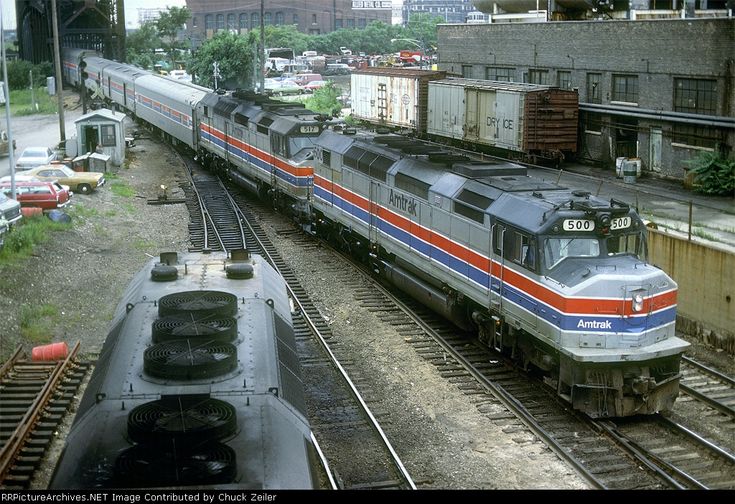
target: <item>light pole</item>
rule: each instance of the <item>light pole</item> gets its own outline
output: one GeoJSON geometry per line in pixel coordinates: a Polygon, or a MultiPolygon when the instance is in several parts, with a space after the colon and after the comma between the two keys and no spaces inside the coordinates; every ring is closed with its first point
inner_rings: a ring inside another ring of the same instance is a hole
{"type": "Polygon", "coordinates": [[[424,67],[424,57],[426,52],[423,43],[420,41],[415,39],[405,38],[393,38],[390,43],[394,43],[399,41],[403,41],[408,42],[414,45],[419,48],[420,52],[420,68],[423,69],[424,67]]]}
{"type": "Polygon", "coordinates": [[[5,99],[6,120],[7,126],[8,152],[8,156],[11,181],[11,198],[16,199],[15,174],[14,144],[11,129],[10,110],[10,99],[7,74],[7,63],[5,50],[4,33],[2,10],[0,8],[0,53],[2,58],[3,72],[3,91],[5,99]]]}

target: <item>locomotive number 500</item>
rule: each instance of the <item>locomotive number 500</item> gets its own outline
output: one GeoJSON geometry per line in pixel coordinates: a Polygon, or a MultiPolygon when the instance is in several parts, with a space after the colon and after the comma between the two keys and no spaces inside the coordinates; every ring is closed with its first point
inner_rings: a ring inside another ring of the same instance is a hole
{"type": "Polygon", "coordinates": [[[579,219],[565,219],[563,222],[563,229],[566,231],[591,231],[595,229],[595,224],[593,220],[579,219]]]}

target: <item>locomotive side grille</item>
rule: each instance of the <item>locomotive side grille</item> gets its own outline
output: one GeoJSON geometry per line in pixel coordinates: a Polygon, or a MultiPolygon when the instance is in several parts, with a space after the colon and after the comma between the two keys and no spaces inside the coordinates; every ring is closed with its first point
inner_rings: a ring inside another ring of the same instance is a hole
{"type": "Polygon", "coordinates": [[[136,445],[122,452],[115,462],[115,482],[118,487],[152,486],[207,485],[231,483],[235,478],[237,471],[236,461],[237,457],[233,449],[223,444],[210,442],[187,450],[185,446],[180,447],[183,453],[162,450],[146,445],[136,445]]]}
{"type": "Polygon", "coordinates": [[[152,325],[152,342],[159,343],[166,341],[190,338],[205,338],[209,340],[220,342],[229,342],[235,339],[237,332],[237,321],[231,317],[215,317],[198,320],[191,316],[170,316],[156,319],[152,325]]]}
{"type": "Polygon", "coordinates": [[[144,351],[144,371],[153,376],[166,379],[179,379],[186,380],[208,378],[226,373],[236,368],[237,364],[237,350],[235,346],[229,343],[222,343],[210,340],[194,339],[187,339],[163,342],[153,345],[144,351]]]}
{"type": "Polygon", "coordinates": [[[133,441],[170,449],[180,448],[223,438],[233,434],[237,428],[236,410],[232,405],[224,401],[201,395],[182,395],[178,396],[165,396],[161,399],[143,404],[135,408],[129,413],[127,422],[128,434],[133,441]]]}
{"type": "Polygon", "coordinates": [[[224,292],[202,290],[204,291],[188,291],[175,293],[162,297],[159,301],[159,306],[158,313],[160,317],[175,315],[185,314],[187,318],[192,318],[198,320],[208,317],[221,316],[234,316],[237,312],[237,297],[232,294],[224,292]]]}

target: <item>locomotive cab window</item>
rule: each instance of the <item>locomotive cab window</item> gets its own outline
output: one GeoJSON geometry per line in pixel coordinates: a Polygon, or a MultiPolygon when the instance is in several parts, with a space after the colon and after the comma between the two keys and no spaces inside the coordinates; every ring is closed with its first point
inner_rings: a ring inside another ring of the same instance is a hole
{"type": "Polygon", "coordinates": [[[565,238],[548,238],[544,240],[543,250],[544,264],[547,269],[551,269],[565,259],[571,257],[597,257],[600,253],[600,244],[598,239],[585,237],[569,237],[565,238]]]}
{"type": "Polygon", "coordinates": [[[287,151],[287,143],[286,139],[283,135],[275,133],[271,133],[271,141],[272,151],[276,154],[286,157],[289,155],[287,151]]]}
{"type": "Polygon", "coordinates": [[[639,232],[608,237],[606,240],[606,247],[608,256],[631,254],[640,259],[645,260],[646,256],[645,241],[642,234],[639,232]]]}
{"type": "Polygon", "coordinates": [[[535,270],[536,260],[536,239],[524,233],[515,231],[511,233],[506,233],[506,239],[512,243],[506,243],[505,250],[505,257],[517,263],[530,270],[535,270]]]}

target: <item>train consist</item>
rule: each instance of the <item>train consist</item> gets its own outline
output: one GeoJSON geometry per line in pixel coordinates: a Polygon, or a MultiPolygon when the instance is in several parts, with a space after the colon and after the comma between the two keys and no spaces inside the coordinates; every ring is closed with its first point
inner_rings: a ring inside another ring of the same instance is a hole
{"type": "Polygon", "coordinates": [[[421,138],[426,138],[463,146],[475,150],[504,153],[514,158],[534,162],[544,159],[559,162],[577,152],[578,104],[578,92],[544,85],[447,77],[445,71],[414,70],[390,68],[368,68],[351,73],[351,99],[354,117],[376,125],[397,128],[409,131],[421,138]]]}
{"type": "MultiPolygon", "coordinates": [[[[191,148],[205,165],[222,171],[241,185],[281,204],[306,230],[339,243],[370,264],[373,270],[463,327],[475,329],[481,340],[515,358],[523,367],[540,373],[572,407],[599,418],[652,413],[670,408],[678,394],[680,358],[688,344],[674,335],[677,286],[663,271],[646,263],[646,230],[636,211],[618,200],[607,201],[528,176],[520,165],[501,162],[477,162],[416,139],[339,128],[299,105],[276,102],[250,93],[216,94],[169,79],[149,75],[118,80],[107,66],[100,68],[102,79],[85,85],[101,89],[107,99],[159,127],[166,136],[191,148]],[[131,88],[135,101],[121,101],[131,88]],[[154,94],[152,81],[167,93],[154,94]]],[[[126,75],[141,71],[130,67],[126,75]]]]}
{"type": "Polygon", "coordinates": [[[295,344],[290,308],[283,279],[261,258],[240,250],[228,254],[162,253],[133,278],[119,306],[50,484],[50,488],[178,488],[257,489],[314,488],[318,480],[295,344]]]}

